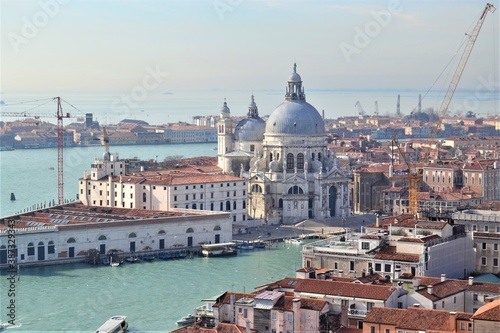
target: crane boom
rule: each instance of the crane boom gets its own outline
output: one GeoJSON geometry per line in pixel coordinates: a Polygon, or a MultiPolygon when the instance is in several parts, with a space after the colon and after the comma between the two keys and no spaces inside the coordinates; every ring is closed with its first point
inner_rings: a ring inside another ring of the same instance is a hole
{"type": "Polygon", "coordinates": [[[61,99],[60,97],[55,97],[51,99],[57,101],[57,110],[55,114],[51,113],[38,113],[20,112],[16,113],[12,112],[2,112],[0,116],[5,117],[31,117],[37,119],[44,117],[57,117],[57,126],[58,160],[58,204],[60,205],[64,203],[64,172],[63,168],[64,164],[63,158],[64,138],[63,118],[71,118],[71,115],[68,113],[65,114],[62,112],[61,99]]]}
{"type": "Polygon", "coordinates": [[[496,9],[491,3],[487,3],[480,17],[468,39],[467,44],[451,81],[446,94],[442,102],[438,116],[439,116],[434,128],[431,134],[431,138],[436,138],[438,132],[440,128],[454,94],[464,70],[473,48],[486,16],[489,11],[493,13],[496,9]]]}

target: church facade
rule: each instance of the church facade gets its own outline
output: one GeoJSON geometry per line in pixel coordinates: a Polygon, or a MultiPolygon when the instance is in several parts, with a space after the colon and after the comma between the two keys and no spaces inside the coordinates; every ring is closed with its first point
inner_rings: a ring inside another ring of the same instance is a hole
{"type": "Polygon", "coordinates": [[[256,219],[263,219],[264,223],[276,224],[280,223],[291,224],[310,218],[344,217],[350,215],[349,180],[348,172],[340,168],[340,163],[328,149],[324,122],[318,111],[306,101],[302,80],[294,65],[293,73],[288,78],[284,101],[274,110],[266,122],[259,117],[258,109],[253,95],[249,106],[247,117],[239,122],[234,129],[229,109],[226,102],[221,110],[218,123],[218,164],[225,173],[238,175],[248,180],[247,208],[249,217],[256,219]]]}

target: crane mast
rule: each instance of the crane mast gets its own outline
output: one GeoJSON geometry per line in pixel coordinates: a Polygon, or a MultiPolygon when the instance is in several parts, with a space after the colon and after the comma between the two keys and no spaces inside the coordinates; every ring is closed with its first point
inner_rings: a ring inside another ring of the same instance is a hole
{"type": "Polygon", "coordinates": [[[439,113],[437,122],[431,134],[431,138],[436,138],[438,132],[440,128],[454,94],[464,70],[473,48],[484,21],[488,12],[495,12],[496,8],[491,4],[487,3],[481,15],[472,32],[468,37],[469,37],[463,53],[461,58],[456,69],[445,96],[442,102],[439,113]]]}

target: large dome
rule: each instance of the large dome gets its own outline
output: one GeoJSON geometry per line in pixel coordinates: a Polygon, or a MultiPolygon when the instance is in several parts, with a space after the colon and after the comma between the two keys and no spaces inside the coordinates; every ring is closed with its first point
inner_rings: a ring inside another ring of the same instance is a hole
{"type": "Polygon", "coordinates": [[[264,120],[260,118],[248,118],[241,120],[238,124],[235,129],[235,139],[238,141],[262,141],[264,138],[264,133],[266,126],[266,124],[264,120]]]}
{"type": "Polygon", "coordinates": [[[325,129],[324,122],[320,114],[313,106],[306,102],[296,101],[285,101],[274,110],[267,121],[265,131],[266,134],[285,134],[302,136],[303,135],[325,135],[325,129]]]}

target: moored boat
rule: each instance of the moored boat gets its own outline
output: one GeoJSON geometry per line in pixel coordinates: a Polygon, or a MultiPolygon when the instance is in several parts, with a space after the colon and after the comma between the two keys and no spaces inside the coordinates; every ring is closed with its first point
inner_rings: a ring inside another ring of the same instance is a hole
{"type": "Polygon", "coordinates": [[[250,250],[254,249],[254,245],[248,242],[243,242],[241,243],[239,248],[242,250],[250,250]]]}
{"type": "Polygon", "coordinates": [[[135,256],[130,256],[132,257],[128,257],[124,260],[130,263],[135,263],[140,261],[140,259],[139,258],[135,256]]]}
{"type": "Polygon", "coordinates": [[[126,331],[128,327],[128,324],[126,320],[127,318],[126,316],[118,315],[114,316],[109,319],[94,332],[97,333],[122,333],[126,331]]]}
{"type": "Polygon", "coordinates": [[[179,326],[184,326],[189,325],[195,322],[196,320],[196,316],[191,314],[189,314],[176,321],[176,324],[179,326]]]}
{"type": "Polygon", "coordinates": [[[288,244],[299,245],[303,244],[303,243],[300,239],[290,238],[288,239],[283,240],[288,244]]]}
{"type": "Polygon", "coordinates": [[[200,254],[205,257],[224,256],[237,255],[236,244],[232,242],[227,243],[209,244],[205,244],[201,245],[201,250],[200,254]]]}

